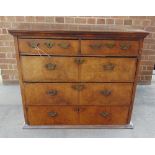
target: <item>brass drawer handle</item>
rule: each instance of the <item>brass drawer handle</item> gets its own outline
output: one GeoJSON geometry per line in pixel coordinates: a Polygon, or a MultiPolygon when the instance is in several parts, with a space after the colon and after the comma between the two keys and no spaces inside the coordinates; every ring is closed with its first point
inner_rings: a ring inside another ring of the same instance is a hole
{"type": "Polygon", "coordinates": [[[78,107],[76,108],[74,108],[75,113],[76,112],[80,112],[80,108],[78,107]]]}
{"type": "Polygon", "coordinates": [[[45,44],[47,47],[48,48],[52,48],[54,45],[55,44],[49,41],[47,42],[45,42],[45,44]]]}
{"type": "Polygon", "coordinates": [[[36,48],[41,44],[35,41],[33,41],[29,43],[29,46],[32,48],[36,48]]]}
{"type": "Polygon", "coordinates": [[[46,92],[48,94],[46,95],[54,96],[58,94],[58,91],[56,90],[50,90],[46,92]]]}
{"type": "Polygon", "coordinates": [[[106,43],[105,46],[111,49],[111,48],[115,47],[115,43],[113,42],[108,42],[110,43],[106,43]]]}
{"type": "Polygon", "coordinates": [[[50,63],[49,63],[45,65],[46,69],[51,70],[55,70],[56,66],[56,64],[50,63]]]}
{"type": "Polygon", "coordinates": [[[107,96],[111,95],[112,91],[110,90],[101,90],[100,93],[105,96],[107,96]]]}
{"type": "Polygon", "coordinates": [[[120,43],[120,48],[123,50],[127,50],[132,46],[128,43],[120,43]]]}
{"type": "Polygon", "coordinates": [[[48,116],[51,117],[55,117],[59,114],[56,112],[48,112],[48,116]]]}
{"type": "Polygon", "coordinates": [[[103,67],[103,69],[107,71],[111,71],[114,70],[115,66],[115,64],[109,63],[108,64],[104,64],[103,67]]]}
{"type": "Polygon", "coordinates": [[[82,58],[81,58],[77,57],[79,58],[75,58],[75,63],[80,64],[82,64],[86,61],[82,58]]]}
{"type": "Polygon", "coordinates": [[[78,91],[81,91],[86,87],[82,84],[75,84],[77,85],[72,85],[72,88],[78,91]]]}
{"type": "Polygon", "coordinates": [[[59,43],[58,46],[62,48],[66,49],[70,47],[70,44],[68,43],[59,43]]]}
{"type": "Polygon", "coordinates": [[[109,113],[107,112],[101,112],[100,115],[105,118],[109,116],[109,113]]]}
{"type": "Polygon", "coordinates": [[[89,46],[93,49],[101,49],[101,48],[103,45],[99,43],[97,44],[90,44],[89,46]]]}

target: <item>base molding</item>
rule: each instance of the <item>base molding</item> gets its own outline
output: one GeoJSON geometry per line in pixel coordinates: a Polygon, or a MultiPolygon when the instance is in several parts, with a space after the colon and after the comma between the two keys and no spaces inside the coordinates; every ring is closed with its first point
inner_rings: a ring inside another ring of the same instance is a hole
{"type": "Polygon", "coordinates": [[[32,126],[27,124],[24,124],[23,129],[133,129],[134,127],[132,122],[128,123],[130,124],[122,125],[36,125],[32,126]]]}
{"type": "Polygon", "coordinates": [[[2,83],[4,85],[18,85],[19,83],[19,81],[17,80],[11,80],[13,81],[9,80],[11,81],[7,80],[3,80],[2,83]]]}

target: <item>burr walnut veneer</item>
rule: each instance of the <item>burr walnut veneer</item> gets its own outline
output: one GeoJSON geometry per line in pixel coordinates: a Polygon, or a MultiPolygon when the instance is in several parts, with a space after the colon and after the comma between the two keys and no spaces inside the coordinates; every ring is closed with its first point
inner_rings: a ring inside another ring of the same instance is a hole
{"type": "Polygon", "coordinates": [[[14,35],[20,83],[23,102],[23,106],[25,119],[25,123],[30,127],[42,126],[59,127],[109,127],[131,127],[130,124],[137,79],[138,69],[143,41],[144,37],[149,33],[142,31],[128,30],[116,31],[51,31],[37,31],[15,30],[10,30],[9,32],[14,35]]]}

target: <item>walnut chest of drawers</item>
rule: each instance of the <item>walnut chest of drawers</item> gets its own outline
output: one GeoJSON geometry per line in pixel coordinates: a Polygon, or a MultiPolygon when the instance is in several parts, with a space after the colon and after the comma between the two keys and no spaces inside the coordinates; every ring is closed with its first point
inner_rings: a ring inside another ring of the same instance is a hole
{"type": "Polygon", "coordinates": [[[9,32],[14,35],[15,44],[17,56],[17,60],[19,72],[19,77],[23,102],[23,106],[25,119],[25,123],[30,127],[42,126],[59,127],[90,127],[130,127],[131,114],[132,112],[139,64],[143,40],[148,33],[143,31],[83,31],[37,31],[15,30],[10,30],[9,32]]]}

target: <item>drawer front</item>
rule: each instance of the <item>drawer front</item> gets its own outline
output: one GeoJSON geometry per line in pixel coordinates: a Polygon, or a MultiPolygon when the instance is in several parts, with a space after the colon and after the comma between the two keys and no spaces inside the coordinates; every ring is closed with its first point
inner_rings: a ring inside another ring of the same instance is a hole
{"type": "Polygon", "coordinates": [[[82,105],[129,105],[131,101],[132,91],[133,84],[127,83],[85,83],[81,84],[73,83],[25,83],[24,86],[25,90],[26,104],[29,105],[75,105],[79,104],[82,105]]]}
{"type": "Polygon", "coordinates": [[[78,114],[75,109],[75,107],[69,106],[29,106],[28,109],[27,113],[28,117],[28,121],[30,125],[69,125],[78,124],[78,114]]]}
{"type": "Polygon", "coordinates": [[[93,57],[88,58],[84,57],[86,58],[82,58],[84,62],[80,65],[80,72],[81,76],[80,77],[82,82],[133,82],[134,80],[136,68],[136,62],[137,62],[136,58],[100,58],[102,57],[95,58],[91,58],[93,57]]]}
{"type": "Polygon", "coordinates": [[[120,106],[122,107],[116,106],[107,107],[105,106],[29,106],[27,112],[29,125],[81,125],[120,125],[127,124],[128,113],[129,107],[125,106],[120,106]]]}
{"type": "Polygon", "coordinates": [[[81,106],[80,115],[80,124],[83,125],[122,125],[127,124],[127,120],[128,116],[129,107],[125,106],[118,107],[116,106],[107,107],[101,106],[81,106]]]}
{"type": "Polygon", "coordinates": [[[84,88],[81,92],[80,90],[80,104],[83,105],[130,105],[131,101],[132,92],[133,84],[129,83],[84,83],[84,88]]]}
{"type": "Polygon", "coordinates": [[[78,68],[76,63],[75,62],[75,58],[69,57],[52,57],[50,58],[45,56],[39,57],[41,56],[22,56],[21,59],[21,63],[23,79],[25,81],[30,81],[35,82],[39,81],[52,82],[74,82],[78,81],[78,68]]]}
{"type": "Polygon", "coordinates": [[[63,40],[45,39],[19,39],[19,51],[24,54],[24,53],[31,54],[43,54],[43,55],[47,53],[47,54],[51,54],[62,55],[60,54],[67,55],[74,55],[78,53],[79,49],[79,41],[77,40],[63,40]]]}
{"type": "Polygon", "coordinates": [[[73,86],[76,84],[70,83],[30,83],[28,84],[24,84],[25,91],[26,103],[28,105],[65,105],[78,104],[78,91],[75,91],[73,88],[73,86]]]}
{"type": "Polygon", "coordinates": [[[82,40],[81,43],[81,52],[82,54],[95,55],[115,55],[130,56],[134,56],[138,55],[139,45],[138,41],[123,41],[107,40],[82,40]]]}

